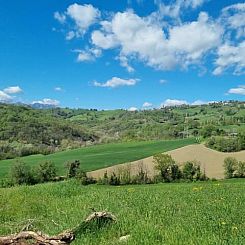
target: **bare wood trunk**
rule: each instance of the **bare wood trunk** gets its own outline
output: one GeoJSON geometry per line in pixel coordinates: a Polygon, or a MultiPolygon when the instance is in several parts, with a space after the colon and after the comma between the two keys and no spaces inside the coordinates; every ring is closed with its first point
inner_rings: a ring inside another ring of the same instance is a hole
{"type": "Polygon", "coordinates": [[[40,232],[28,231],[21,231],[21,232],[17,234],[13,234],[8,236],[0,237],[0,245],[31,245],[29,244],[36,245],[69,245],[74,239],[75,241],[76,232],[81,231],[81,227],[86,227],[92,222],[102,222],[115,221],[116,217],[112,214],[108,212],[102,211],[104,212],[95,212],[88,216],[80,225],[76,227],[71,230],[65,231],[56,236],[49,236],[40,232]]]}
{"type": "Polygon", "coordinates": [[[17,234],[12,235],[3,237],[0,237],[0,245],[11,245],[9,244],[18,245],[25,245],[29,244],[38,245],[67,245],[71,243],[75,238],[73,232],[65,232],[56,236],[50,237],[47,235],[43,234],[39,232],[38,233],[31,231],[24,231],[17,234]]]}

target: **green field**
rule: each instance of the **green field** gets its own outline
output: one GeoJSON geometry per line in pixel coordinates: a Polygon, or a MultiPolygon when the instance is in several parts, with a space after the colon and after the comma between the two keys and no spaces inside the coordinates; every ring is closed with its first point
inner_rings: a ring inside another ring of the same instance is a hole
{"type": "MultiPolygon", "coordinates": [[[[109,144],[86,147],[78,149],[73,150],[69,150],[49,155],[35,155],[19,158],[19,160],[31,166],[35,166],[42,162],[47,161],[53,162],[56,166],[60,175],[65,174],[65,163],[68,161],[77,160],[81,160],[81,166],[84,171],[91,171],[118,164],[132,161],[137,160],[159,153],[171,150],[191,144],[195,143],[195,138],[180,140],[164,141],[153,141],[135,142],[125,143],[109,144]]],[[[6,177],[10,171],[11,167],[16,161],[18,159],[12,159],[10,160],[4,160],[0,161],[0,179],[6,177]]]]}
{"type": "Polygon", "coordinates": [[[214,182],[194,183],[166,184],[135,186],[125,186],[117,187],[96,185],[84,187],[74,181],[44,184],[28,187],[23,186],[9,189],[0,189],[0,236],[20,231],[23,226],[32,220],[33,230],[40,230],[51,235],[73,227],[80,223],[90,212],[91,206],[97,210],[105,210],[113,212],[117,217],[117,222],[111,226],[81,234],[72,244],[101,245],[123,244],[138,245],[162,244],[171,245],[186,244],[201,245],[224,245],[238,245],[245,244],[245,237],[244,233],[245,227],[245,197],[244,190],[245,180],[231,180],[214,182]],[[131,235],[127,243],[118,243],[119,236],[131,235]]]}

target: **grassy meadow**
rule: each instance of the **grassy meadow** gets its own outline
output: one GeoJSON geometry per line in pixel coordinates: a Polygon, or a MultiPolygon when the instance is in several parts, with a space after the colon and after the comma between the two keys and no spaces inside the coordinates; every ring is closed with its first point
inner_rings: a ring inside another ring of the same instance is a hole
{"type": "Polygon", "coordinates": [[[78,224],[91,213],[91,208],[110,211],[118,217],[116,223],[98,230],[90,231],[80,234],[72,244],[76,245],[87,244],[99,244],[103,245],[122,244],[119,240],[120,236],[131,235],[126,244],[139,244],[143,245],[156,244],[166,244],[170,245],[185,244],[195,244],[210,245],[217,244],[238,245],[245,244],[245,237],[244,233],[245,227],[245,197],[244,190],[245,184],[244,180],[236,180],[196,183],[165,184],[134,186],[121,186],[117,187],[92,185],[84,187],[74,181],[44,184],[28,187],[24,186],[7,189],[0,189],[0,235],[18,232],[26,224],[32,221],[32,229],[42,231],[51,235],[73,227],[78,224]]]}
{"type": "Polygon", "coordinates": [[[35,155],[24,157],[18,159],[4,160],[0,161],[0,179],[5,178],[8,174],[10,170],[12,165],[18,160],[23,162],[31,166],[35,166],[43,162],[47,161],[51,161],[56,165],[59,175],[63,175],[65,172],[65,163],[69,161],[77,160],[81,160],[81,168],[85,171],[90,171],[99,169],[122,163],[129,162],[141,159],[155,154],[172,150],[191,144],[196,143],[194,138],[189,139],[178,140],[162,141],[154,141],[134,142],[107,144],[92,146],[73,150],[69,150],[56,153],[48,155],[35,155]]]}

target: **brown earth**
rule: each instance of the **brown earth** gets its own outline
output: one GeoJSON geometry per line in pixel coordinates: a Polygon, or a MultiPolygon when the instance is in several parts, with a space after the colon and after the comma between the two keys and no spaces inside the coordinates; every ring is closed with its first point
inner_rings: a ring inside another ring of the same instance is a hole
{"type": "MultiPolygon", "coordinates": [[[[205,170],[206,175],[210,178],[220,179],[224,178],[224,171],[223,164],[225,158],[230,156],[235,158],[240,161],[245,161],[245,151],[238,152],[234,153],[224,153],[213,150],[208,148],[201,144],[197,145],[191,145],[167,152],[165,153],[171,155],[177,163],[181,165],[184,162],[194,160],[199,161],[203,172],[205,170]]],[[[154,169],[153,157],[149,157],[144,159],[137,161],[129,163],[121,164],[106,168],[90,172],[88,176],[92,176],[95,178],[103,177],[106,170],[109,175],[113,172],[117,172],[121,170],[126,168],[130,169],[131,173],[135,174],[138,170],[141,165],[149,174],[149,176],[153,176],[156,172],[154,169]]]]}

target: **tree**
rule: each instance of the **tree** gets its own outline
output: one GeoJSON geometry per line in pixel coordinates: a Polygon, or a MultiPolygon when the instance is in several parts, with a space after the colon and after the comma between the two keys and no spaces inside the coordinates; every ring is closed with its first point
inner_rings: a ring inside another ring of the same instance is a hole
{"type": "Polygon", "coordinates": [[[184,165],[182,170],[183,174],[183,178],[187,180],[193,181],[194,179],[198,180],[200,179],[202,174],[201,173],[200,164],[198,162],[194,161],[187,161],[184,165]]]}
{"type": "Polygon", "coordinates": [[[153,161],[155,165],[155,169],[158,170],[163,181],[167,182],[171,182],[172,181],[180,178],[180,172],[178,166],[170,155],[166,154],[158,154],[153,157],[153,161]]]}
{"type": "Polygon", "coordinates": [[[34,184],[35,182],[34,174],[33,173],[30,167],[25,164],[21,162],[16,162],[13,166],[10,173],[11,177],[12,180],[14,184],[20,185],[25,184],[29,185],[30,184],[34,184]]]}
{"type": "Polygon", "coordinates": [[[236,177],[240,178],[244,178],[245,176],[245,162],[240,161],[237,163],[236,170],[236,177]]]}
{"type": "Polygon", "coordinates": [[[225,174],[225,178],[233,178],[234,176],[235,171],[236,169],[237,163],[238,163],[236,159],[232,157],[227,157],[226,159],[225,157],[224,164],[225,174]]]}
{"type": "Polygon", "coordinates": [[[38,166],[37,170],[37,174],[38,182],[42,182],[40,183],[47,182],[53,180],[56,175],[56,169],[55,165],[51,162],[47,162],[49,161],[42,163],[38,166]]]}
{"type": "Polygon", "coordinates": [[[68,167],[67,176],[68,178],[72,178],[76,177],[77,174],[79,170],[80,166],[80,162],[79,160],[75,160],[75,161],[67,163],[67,169],[68,167]]]}

